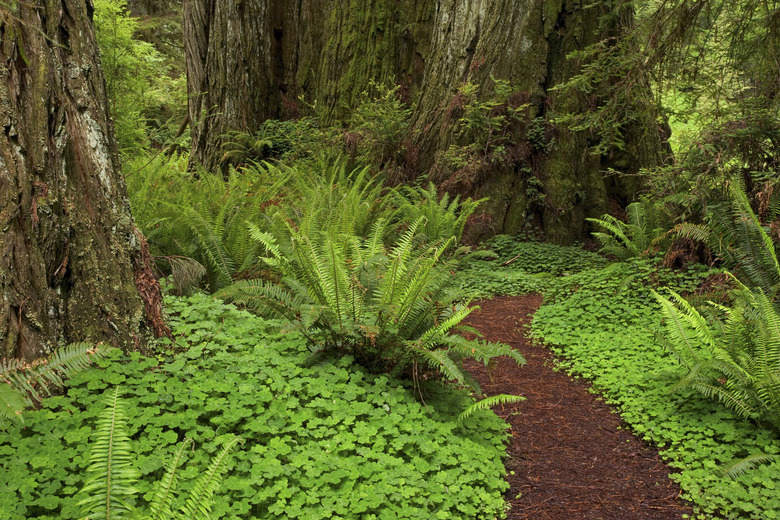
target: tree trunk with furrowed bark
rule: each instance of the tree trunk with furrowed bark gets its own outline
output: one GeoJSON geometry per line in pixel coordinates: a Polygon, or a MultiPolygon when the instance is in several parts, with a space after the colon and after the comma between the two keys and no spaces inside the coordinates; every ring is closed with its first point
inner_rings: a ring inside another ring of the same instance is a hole
{"type": "Polygon", "coordinates": [[[0,3],[0,296],[0,355],[34,359],[59,346],[74,341],[106,342],[127,350],[142,348],[146,340],[145,310],[139,289],[148,295],[152,282],[141,258],[142,240],[131,219],[125,183],[120,174],[101,67],[91,19],[91,2],[84,0],[61,0],[0,3]]]}
{"type": "Polygon", "coordinates": [[[566,55],[606,38],[619,36],[631,17],[605,17],[620,1],[592,3],[581,0],[303,0],[295,3],[278,0],[245,0],[241,2],[219,2],[215,0],[185,0],[185,24],[193,137],[192,162],[213,170],[220,168],[223,137],[229,131],[255,132],[265,119],[295,117],[299,95],[322,108],[329,121],[344,120],[370,82],[400,86],[413,108],[409,148],[415,151],[415,175],[426,174],[445,190],[477,197],[491,197],[470,231],[474,239],[493,233],[515,233],[534,225],[542,227],[549,240],[567,244],[585,235],[585,218],[602,215],[611,200],[625,205],[635,196],[636,185],[605,174],[611,168],[629,175],[664,160],[665,149],[651,103],[631,108],[641,114],[634,128],[625,129],[625,148],[605,156],[590,153],[598,137],[591,131],[573,132],[555,125],[550,116],[555,110],[575,112],[592,109],[593,100],[559,94],[554,88],[577,73],[582,64],[566,55]],[[459,130],[459,88],[468,83],[479,85],[480,96],[489,98],[495,80],[507,80],[513,92],[511,103],[526,106],[525,119],[514,124],[500,162],[487,154],[460,169],[448,167],[442,159],[451,145],[463,145],[475,137],[459,130]]]}

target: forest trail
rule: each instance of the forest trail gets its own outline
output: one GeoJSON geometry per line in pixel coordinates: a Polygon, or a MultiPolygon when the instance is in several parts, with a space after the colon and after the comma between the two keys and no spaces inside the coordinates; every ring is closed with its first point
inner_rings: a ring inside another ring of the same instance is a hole
{"type": "Polygon", "coordinates": [[[528,361],[527,366],[519,367],[506,358],[499,359],[491,382],[483,365],[470,361],[466,365],[479,382],[485,395],[518,394],[528,398],[524,402],[496,407],[495,412],[510,424],[512,436],[505,461],[511,486],[506,496],[511,505],[508,520],[530,519],[547,520],[614,519],[618,520],[680,519],[683,514],[692,514],[692,508],[678,498],[681,489],[667,476],[673,470],[662,462],[657,451],[625,429],[620,417],[596,395],[589,392],[590,384],[554,370],[554,357],[548,349],[531,345],[524,332],[543,299],[538,294],[515,297],[500,297],[479,303],[481,310],[472,313],[466,322],[481,332],[487,340],[504,342],[519,350],[528,361]]]}

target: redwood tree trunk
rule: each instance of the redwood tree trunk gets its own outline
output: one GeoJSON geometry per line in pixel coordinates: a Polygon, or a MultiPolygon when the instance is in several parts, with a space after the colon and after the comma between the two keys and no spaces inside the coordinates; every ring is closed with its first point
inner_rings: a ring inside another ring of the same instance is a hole
{"type": "Polygon", "coordinates": [[[32,359],[48,353],[51,349],[69,341],[104,341],[125,349],[137,349],[145,342],[144,306],[136,284],[137,274],[132,263],[140,255],[140,242],[131,219],[126,188],[118,165],[112,127],[107,110],[106,92],[91,20],[91,2],[87,0],[36,1],[4,3],[0,10],[0,281],[0,355],[32,359]]]}
{"type": "Polygon", "coordinates": [[[200,50],[188,53],[189,84],[194,93],[190,116],[196,123],[191,160],[213,170],[219,165],[222,135],[231,130],[255,132],[265,119],[291,117],[297,95],[326,108],[329,120],[344,119],[370,81],[400,85],[414,102],[412,139],[417,158],[418,174],[427,174],[447,190],[477,197],[490,196],[478,226],[472,226],[472,238],[497,232],[515,233],[532,223],[541,226],[550,240],[566,243],[583,236],[585,217],[599,216],[607,210],[609,198],[625,203],[635,195],[636,186],[605,177],[603,173],[613,167],[630,174],[663,160],[663,148],[652,109],[636,106],[647,113],[627,135],[626,152],[603,157],[590,154],[596,135],[553,127],[549,113],[555,109],[587,111],[589,100],[559,95],[552,89],[578,72],[580,64],[565,56],[607,37],[621,34],[623,19],[605,25],[602,17],[620,1],[595,3],[582,0],[304,0],[293,3],[280,0],[248,0],[224,3],[211,0],[188,0],[190,11],[204,16],[185,18],[185,40],[200,50]],[[466,170],[452,171],[440,159],[452,144],[466,144],[474,135],[464,135],[458,127],[458,88],[468,82],[480,85],[482,96],[489,96],[494,78],[509,81],[516,104],[528,104],[526,119],[514,125],[505,160],[496,161],[486,157],[471,162],[466,170]]]}

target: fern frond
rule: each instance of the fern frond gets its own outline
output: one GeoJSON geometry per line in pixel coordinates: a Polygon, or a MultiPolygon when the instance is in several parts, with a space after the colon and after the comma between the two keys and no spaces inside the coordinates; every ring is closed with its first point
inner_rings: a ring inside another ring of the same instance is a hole
{"type": "Polygon", "coordinates": [[[120,390],[118,386],[112,391],[108,390],[105,400],[106,408],[99,416],[96,427],[96,434],[92,444],[90,463],[86,471],[90,475],[81,491],[86,497],[77,504],[81,507],[83,518],[93,520],[120,520],[129,516],[135,508],[127,500],[137,492],[134,486],[140,476],[140,472],[133,466],[134,457],[127,429],[128,420],[123,403],[120,398],[120,390]]]}
{"type": "Polygon", "coordinates": [[[267,317],[281,318],[289,320],[295,320],[302,305],[309,301],[277,284],[260,280],[241,280],[215,293],[215,297],[243,305],[267,317]]]}
{"type": "Polygon", "coordinates": [[[670,290],[668,291],[674,302],[651,289],[652,294],[661,306],[662,313],[666,321],[666,330],[669,340],[667,345],[675,354],[690,370],[692,366],[699,362],[699,349],[703,344],[711,351],[714,347],[714,338],[702,315],[678,294],[670,290]]]}
{"type": "Polygon", "coordinates": [[[261,231],[257,225],[251,222],[246,223],[251,238],[262,245],[266,250],[272,254],[274,258],[279,259],[283,258],[283,255],[274,236],[267,232],[261,231]]]}
{"type": "Polygon", "coordinates": [[[23,422],[22,411],[30,404],[24,398],[23,394],[6,381],[0,381],[0,430],[4,428],[7,421],[18,421],[23,422]]]}
{"type": "Polygon", "coordinates": [[[245,442],[242,438],[234,436],[226,441],[222,449],[212,459],[207,469],[196,481],[181,511],[182,518],[188,520],[209,520],[214,494],[220,486],[224,473],[230,460],[230,453],[237,444],[245,442]]]}
{"type": "Polygon", "coordinates": [[[485,398],[477,402],[470,406],[460,414],[457,419],[457,423],[461,423],[476,412],[480,410],[485,410],[504,404],[518,403],[527,399],[523,397],[515,395],[501,394],[485,398]]]}
{"type": "Polygon", "coordinates": [[[18,360],[8,359],[0,359],[0,383],[4,380],[21,393],[29,406],[40,400],[42,395],[50,393],[48,385],[62,386],[66,378],[90,366],[93,360],[105,357],[113,348],[103,344],[93,345],[81,342],[71,344],[56,350],[46,358],[30,363],[25,363],[18,360]]]}
{"type": "Polygon", "coordinates": [[[735,480],[742,475],[755,468],[763,464],[769,464],[779,460],[777,456],[770,455],[759,453],[735,460],[721,466],[718,472],[721,476],[735,480]]]}
{"type": "Polygon", "coordinates": [[[177,471],[184,459],[186,451],[195,443],[191,438],[186,438],[180,444],[176,452],[167,465],[164,475],[158,483],[154,496],[150,505],[150,509],[149,520],[167,520],[173,517],[173,513],[171,507],[174,497],[174,490],[176,486],[177,478],[177,471]]]}

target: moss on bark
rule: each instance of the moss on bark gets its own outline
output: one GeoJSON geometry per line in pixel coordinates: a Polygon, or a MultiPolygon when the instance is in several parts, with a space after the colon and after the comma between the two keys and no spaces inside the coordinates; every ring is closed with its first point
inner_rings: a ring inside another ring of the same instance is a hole
{"type": "Polygon", "coordinates": [[[464,145],[477,137],[459,131],[457,121],[458,88],[466,82],[482,86],[481,97],[490,96],[493,78],[508,81],[517,97],[528,103],[528,121],[513,123],[511,150],[498,160],[493,157],[476,158],[471,170],[479,175],[460,184],[473,196],[489,196],[494,200],[483,208],[495,232],[515,232],[527,223],[541,224],[549,239],[566,244],[584,236],[584,218],[605,213],[610,197],[626,202],[636,194],[637,184],[603,176],[609,167],[622,167],[631,174],[640,166],[658,164],[663,158],[663,146],[656,130],[655,114],[645,106],[637,106],[636,127],[626,130],[626,151],[606,157],[589,154],[596,137],[589,132],[544,129],[554,135],[554,145],[539,147],[528,134],[531,119],[549,122],[552,110],[587,111],[589,100],[572,95],[564,96],[552,89],[577,73],[581,64],[566,55],[604,38],[621,33],[620,20],[605,25],[603,15],[613,7],[613,2],[592,3],[579,0],[489,0],[339,0],[332,2],[305,0],[292,5],[278,0],[244,0],[236,13],[226,17],[215,0],[192,0],[214,6],[209,28],[208,51],[201,62],[192,64],[192,78],[197,78],[198,67],[205,67],[206,80],[199,88],[210,93],[199,100],[193,118],[201,126],[194,134],[193,159],[212,169],[218,162],[221,135],[229,130],[256,131],[265,119],[294,115],[289,109],[299,94],[325,108],[323,117],[328,121],[344,120],[370,82],[402,85],[406,99],[415,101],[410,136],[415,151],[417,172],[443,181],[454,173],[440,159],[452,144],[464,145]],[[242,23],[249,13],[263,22],[255,28],[242,23]],[[235,42],[252,37],[258,43],[242,46],[235,42]],[[235,60],[219,57],[228,53],[236,54],[235,60]],[[233,64],[236,60],[242,64],[239,71],[233,64]]]}

